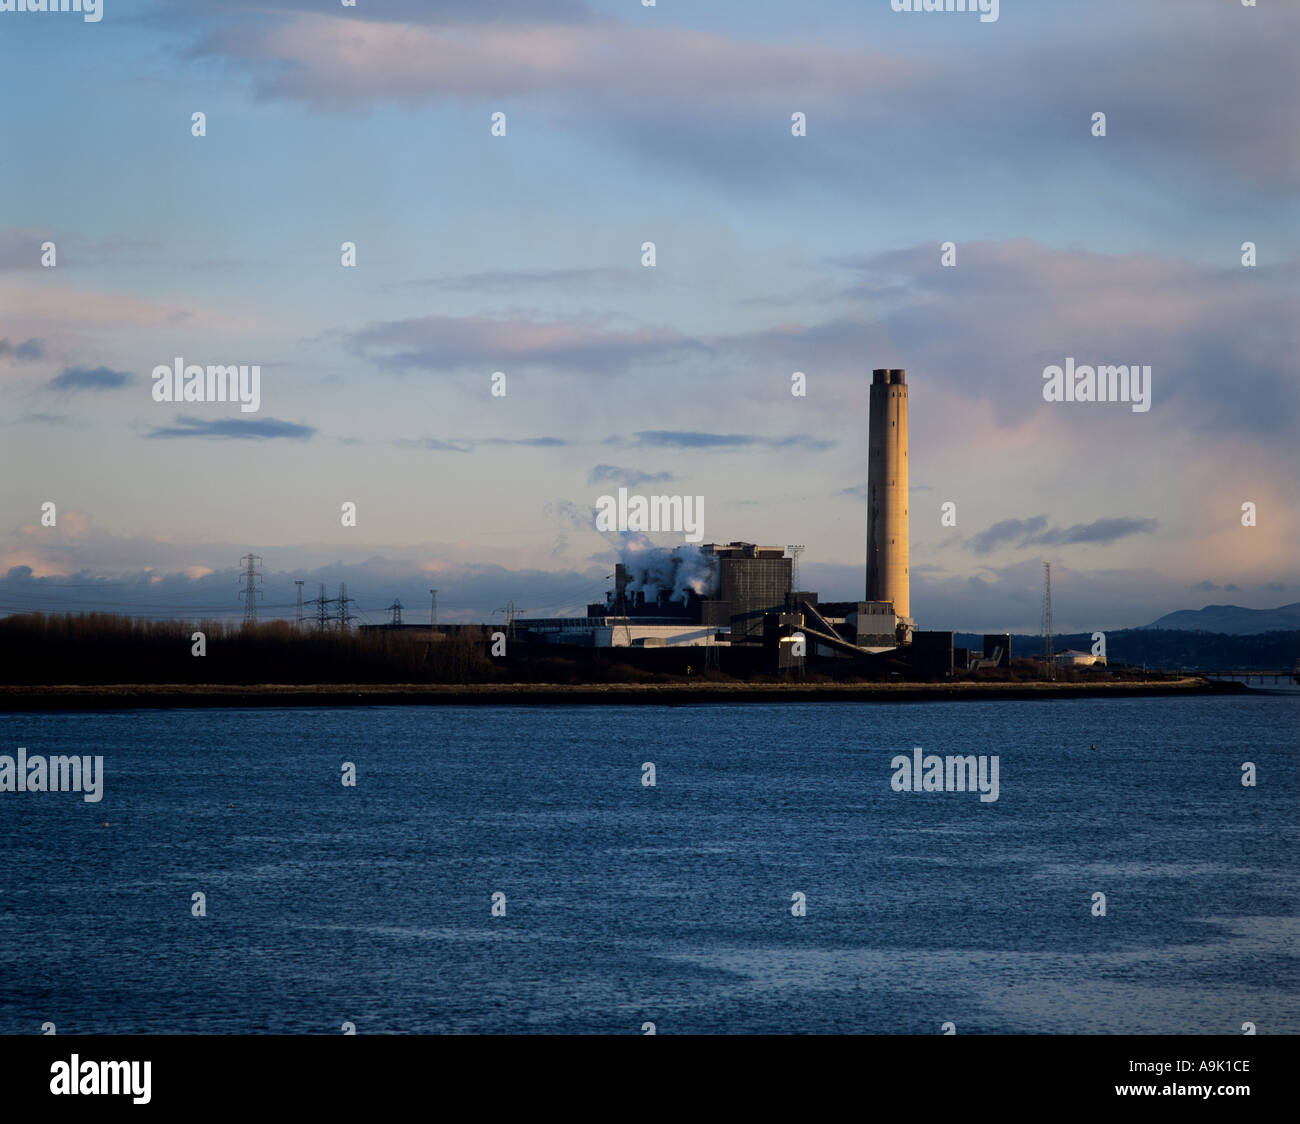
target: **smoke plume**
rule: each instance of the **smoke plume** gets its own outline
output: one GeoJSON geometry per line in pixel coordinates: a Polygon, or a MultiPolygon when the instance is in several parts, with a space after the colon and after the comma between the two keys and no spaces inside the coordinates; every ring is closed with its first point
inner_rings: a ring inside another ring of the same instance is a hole
{"type": "Polygon", "coordinates": [[[629,597],[643,592],[647,601],[653,601],[665,594],[668,600],[686,602],[689,591],[707,599],[717,592],[717,576],[712,555],[706,553],[698,546],[691,544],[670,548],[654,545],[645,534],[627,533],[624,538],[619,559],[627,570],[628,580],[625,590],[629,597]]]}

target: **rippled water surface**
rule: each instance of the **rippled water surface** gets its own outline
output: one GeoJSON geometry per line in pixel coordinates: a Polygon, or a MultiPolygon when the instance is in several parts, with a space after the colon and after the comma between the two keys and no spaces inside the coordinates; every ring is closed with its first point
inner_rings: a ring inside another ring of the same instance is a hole
{"type": "Polygon", "coordinates": [[[651,707],[259,709],[0,715],[0,754],[102,753],[106,780],[100,804],[70,793],[0,793],[0,1032],[36,1034],[47,1019],[62,1032],[336,1032],[348,1020],[361,1032],[618,1032],[777,1032],[935,1033],[948,1020],[962,1033],[1238,1033],[1247,1020],[1264,1032],[1300,1033],[1298,762],[1300,695],[1105,701],[651,707]],[[893,792],[890,760],[917,745],[927,753],[999,755],[999,800],[982,804],[976,794],[893,792]],[[357,766],[357,787],[340,784],[343,761],[357,766]],[[191,916],[192,893],[206,894],[207,917],[191,916]],[[1241,785],[1244,761],[1256,764],[1258,786],[1241,785]],[[655,763],[657,786],[641,784],[643,762],[655,763]],[[1106,894],[1107,916],[1092,916],[1093,893],[1106,894]],[[807,916],[791,915],[794,893],[806,894],[807,916]],[[495,892],[505,894],[506,916],[490,915],[495,892]]]}

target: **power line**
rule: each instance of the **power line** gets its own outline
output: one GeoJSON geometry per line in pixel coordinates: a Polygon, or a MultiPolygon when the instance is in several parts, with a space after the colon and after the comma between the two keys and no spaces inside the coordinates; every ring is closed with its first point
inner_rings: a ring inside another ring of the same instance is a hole
{"type": "Polygon", "coordinates": [[[248,583],[240,590],[244,600],[244,621],[251,623],[256,623],[257,615],[257,597],[265,595],[255,587],[262,581],[262,576],[257,567],[263,561],[261,557],[250,553],[240,559],[241,564],[247,562],[247,567],[240,576],[241,583],[248,583]]]}
{"type": "Polygon", "coordinates": [[[322,633],[327,629],[329,621],[329,606],[335,602],[326,598],[326,588],[324,583],[320,583],[318,598],[314,599],[308,603],[316,607],[316,623],[317,631],[322,633]]]}
{"type": "Polygon", "coordinates": [[[499,612],[504,613],[506,617],[508,639],[513,642],[516,636],[515,629],[515,622],[517,614],[522,611],[513,600],[508,602],[506,607],[493,610],[492,616],[499,612]]]}
{"type": "Polygon", "coordinates": [[[528,611],[536,613],[553,606],[563,604],[570,604],[579,596],[589,591],[603,591],[604,583],[611,579],[607,576],[599,580],[587,579],[580,587],[576,587],[570,591],[549,599],[539,601],[535,599],[535,605],[528,611]]]}
{"type": "Polygon", "coordinates": [[[348,597],[346,583],[340,583],[337,601],[338,606],[337,621],[340,631],[347,631],[352,621],[356,619],[355,614],[351,613],[348,608],[349,604],[355,604],[355,600],[348,597]]]}

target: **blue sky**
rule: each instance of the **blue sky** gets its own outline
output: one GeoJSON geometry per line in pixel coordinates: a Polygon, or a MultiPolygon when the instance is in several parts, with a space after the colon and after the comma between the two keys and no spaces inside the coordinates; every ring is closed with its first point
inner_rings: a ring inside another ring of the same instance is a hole
{"type": "Polygon", "coordinates": [[[174,605],[237,610],[231,591],[237,558],[250,549],[266,558],[269,604],[292,601],[292,577],[347,583],[364,606],[423,601],[435,584],[445,619],[481,619],[508,599],[539,613],[575,609],[603,589],[618,546],[590,528],[590,507],[622,481],[706,498],[706,539],[804,543],[803,584],[837,599],[861,595],[867,386],[873,366],[906,367],[911,387],[913,611],[925,628],[1036,628],[1040,559],[1053,558],[1060,628],[1118,628],[1212,601],[1266,607],[1297,600],[1297,199],[1295,8],[1221,0],[1003,3],[996,24],[965,13],[893,13],[887,0],[801,4],[361,0],[354,10],[320,0],[164,4],[107,0],[99,24],[72,14],[0,13],[0,87],[15,110],[0,117],[0,575],[0,609],[174,605]],[[251,430],[235,405],[154,403],[149,372],[173,360],[261,365],[262,407],[251,430]],[[1041,371],[1065,359],[1153,366],[1153,409],[1043,402],[1041,371]],[[358,244],[358,268],[339,266],[341,242],[358,244]],[[957,243],[957,268],[940,268],[939,244],[957,243]],[[957,503],[958,527],[939,526],[941,502],[957,503]],[[789,395],[794,370],[808,373],[808,397],[789,395]],[[58,527],[39,525],[44,501],[58,503],[58,527]],[[340,526],[341,502],[358,504],[357,527],[340,526]],[[45,240],[57,243],[58,267],[39,267],[45,240]],[[790,136],[792,112],[807,113],[807,137],[790,136]],[[490,136],[490,114],[507,113],[507,136],[490,136]],[[1242,242],[1258,244],[1258,266],[1241,266],[1242,242]],[[1258,505],[1258,526],[1240,526],[1244,501],[1258,505]],[[496,370],[507,372],[506,398],[488,393],[496,370]],[[207,114],[207,136],[190,136],[192,112],[207,114]],[[639,265],[645,240],[657,245],[656,268],[639,265]],[[1089,131],[1097,110],[1108,113],[1106,138],[1089,131]]]}

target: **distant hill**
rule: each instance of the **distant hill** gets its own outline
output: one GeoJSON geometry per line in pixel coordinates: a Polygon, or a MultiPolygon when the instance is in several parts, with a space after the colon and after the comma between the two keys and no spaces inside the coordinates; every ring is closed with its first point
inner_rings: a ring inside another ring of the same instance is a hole
{"type": "Polygon", "coordinates": [[[1180,610],[1165,615],[1150,624],[1138,627],[1146,629],[1207,632],[1232,635],[1254,635],[1272,631],[1284,631],[1300,629],[1300,602],[1273,609],[1261,610],[1243,608],[1232,605],[1209,605],[1199,610],[1180,610]]]}

